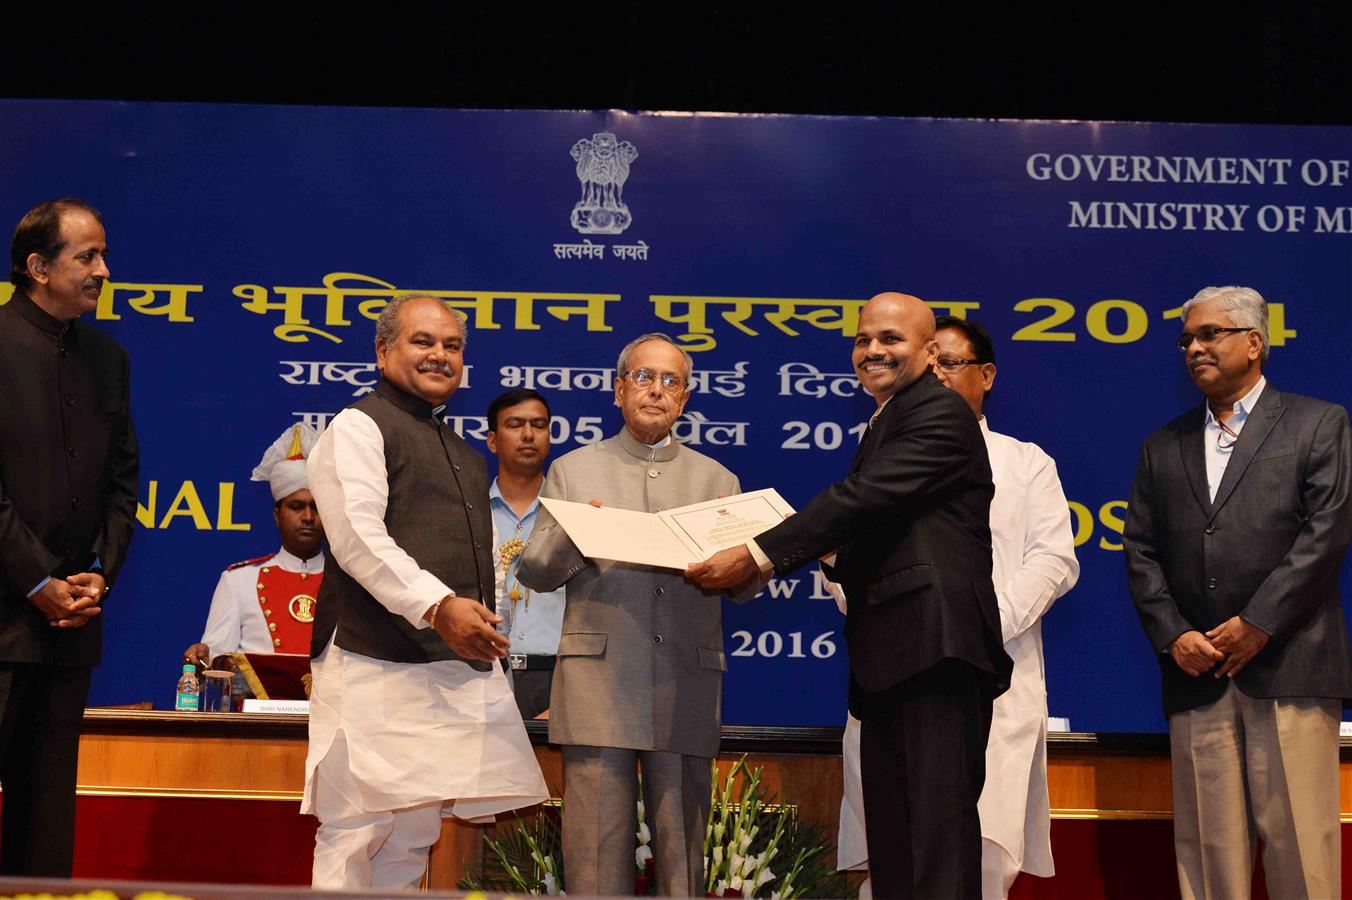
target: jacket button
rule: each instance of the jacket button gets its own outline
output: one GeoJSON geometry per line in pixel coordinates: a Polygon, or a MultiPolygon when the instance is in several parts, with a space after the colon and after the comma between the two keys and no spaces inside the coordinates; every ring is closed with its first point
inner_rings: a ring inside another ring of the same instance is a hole
{"type": "Polygon", "coordinates": [[[1216,527],[1212,524],[1208,524],[1204,530],[1207,535],[1212,534],[1216,531],[1216,527]]]}
{"type": "Polygon", "coordinates": [[[64,399],[64,402],[67,407],[73,407],[76,405],[76,401],[74,397],[70,396],[66,396],[64,399]]]}
{"type": "Polygon", "coordinates": [[[73,509],[78,509],[80,505],[80,497],[76,496],[70,497],[70,504],[73,509]]]}
{"type": "Polygon", "coordinates": [[[453,463],[453,470],[457,472],[460,471],[460,466],[457,464],[453,463]]]}
{"type": "Polygon", "coordinates": [[[479,542],[475,542],[475,546],[474,544],[476,550],[481,549],[481,543],[479,542]]]}
{"type": "Polygon", "coordinates": [[[68,448],[68,455],[72,458],[78,458],[79,454],[78,450],[75,448],[68,448]]]}
{"type": "Polygon", "coordinates": [[[664,588],[660,587],[655,588],[655,595],[660,596],[664,594],[664,588]]]}
{"type": "Polygon", "coordinates": [[[466,503],[466,508],[469,510],[473,510],[473,504],[469,503],[466,503]]]}
{"type": "Polygon", "coordinates": [[[1209,578],[1207,585],[1209,589],[1215,589],[1218,583],[1216,578],[1209,578]]]}
{"type": "Polygon", "coordinates": [[[664,640],[662,635],[658,634],[653,637],[654,643],[660,645],[664,640]]]}

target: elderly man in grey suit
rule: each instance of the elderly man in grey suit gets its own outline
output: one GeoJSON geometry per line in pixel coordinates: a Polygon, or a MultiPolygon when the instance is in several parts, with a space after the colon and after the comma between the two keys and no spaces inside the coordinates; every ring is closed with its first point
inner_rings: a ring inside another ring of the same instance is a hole
{"type": "MultiPolygon", "coordinates": [[[[635,874],[636,764],[641,764],[659,889],[665,895],[703,895],[703,840],[710,806],[710,762],[719,748],[722,674],[726,667],[722,644],[720,595],[703,592],[674,571],[584,558],[563,530],[544,510],[518,567],[519,581],[538,591],[553,590],[566,583],[566,606],[552,690],[549,737],[563,749],[565,790],[562,837],[567,892],[583,896],[632,894],[635,874]]],[[[613,438],[569,452],[551,466],[540,497],[655,512],[740,492],[738,479],[720,464],[676,442],[670,429],[689,399],[692,365],[689,355],[664,334],[645,334],[630,342],[618,356],[614,402],[623,412],[624,428],[613,438]]]]}
{"type": "Polygon", "coordinates": [[[1352,532],[1352,442],[1346,410],[1328,402],[1278,391],[1262,374],[1268,351],[1267,303],[1252,288],[1205,288],[1183,306],[1184,330],[1178,341],[1191,378],[1207,400],[1152,434],[1142,448],[1124,533],[1129,580],[1137,611],[1161,665],[1164,707],[1170,723],[1177,863],[1182,897],[1248,898],[1256,838],[1261,838],[1268,893],[1274,897],[1336,897],[1340,895],[1339,724],[1341,703],[1352,695],[1352,657],[1338,589],[1339,572],[1352,532]]]}

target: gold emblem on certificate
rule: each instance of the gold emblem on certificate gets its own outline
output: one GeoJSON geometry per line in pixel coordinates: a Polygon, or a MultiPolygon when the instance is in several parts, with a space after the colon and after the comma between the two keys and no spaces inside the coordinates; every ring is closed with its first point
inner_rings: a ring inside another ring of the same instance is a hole
{"type": "Polygon", "coordinates": [[[311,624],[314,620],[314,610],[317,602],[315,598],[308,595],[298,594],[291,599],[288,607],[290,615],[297,621],[304,624],[311,624]]]}

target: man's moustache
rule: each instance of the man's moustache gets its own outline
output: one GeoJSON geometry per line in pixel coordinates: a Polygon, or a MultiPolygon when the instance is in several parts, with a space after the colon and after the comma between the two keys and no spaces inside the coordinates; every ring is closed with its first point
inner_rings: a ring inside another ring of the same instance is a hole
{"type": "Polygon", "coordinates": [[[1204,364],[1217,365],[1217,361],[1214,357],[1203,355],[1195,358],[1189,361],[1189,368],[1193,369],[1200,365],[1204,364]]]}
{"type": "Polygon", "coordinates": [[[453,373],[449,366],[440,363],[430,362],[419,363],[416,369],[420,373],[436,372],[450,377],[453,373]]]}

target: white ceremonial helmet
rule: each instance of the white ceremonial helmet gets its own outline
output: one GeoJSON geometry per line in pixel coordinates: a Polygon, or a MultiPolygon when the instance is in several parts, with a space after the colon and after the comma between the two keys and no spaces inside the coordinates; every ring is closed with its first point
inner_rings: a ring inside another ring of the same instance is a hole
{"type": "Polygon", "coordinates": [[[298,490],[308,488],[306,469],[306,460],[320,433],[309,425],[297,424],[285,430],[267,450],[251,475],[253,481],[268,481],[274,501],[278,501],[298,490]]]}

